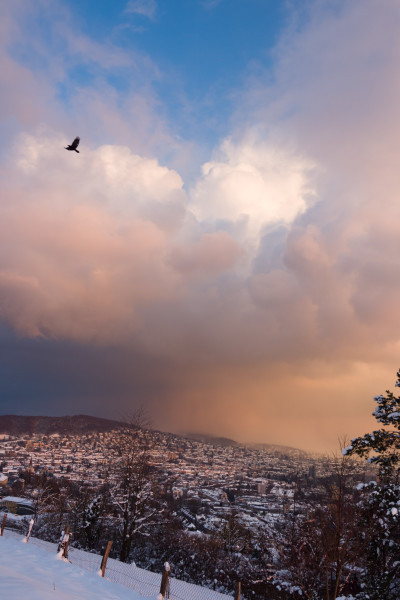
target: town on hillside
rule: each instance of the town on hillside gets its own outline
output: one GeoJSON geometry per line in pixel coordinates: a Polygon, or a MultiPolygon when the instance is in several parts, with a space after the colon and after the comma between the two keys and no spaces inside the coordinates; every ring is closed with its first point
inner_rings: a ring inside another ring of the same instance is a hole
{"type": "MultiPolygon", "coordinates": [[[[343,463],[343,457],[312,455],[296,449],[273,447],[253,447],[230,442],[195,439],[139,427],[119,427],[106,431],[0,434],[0,519],[7,514],[7,526],[22,530],[33,516],[35,522],[32,534],[55,542],[68,522],[73,534],[71,545],[100,553],[108,539],[112,539],[114,556],[126,562],[133,560],[145,569],[158,569],[166,558],[174,565],[176,576],[196,583],[196,559],[187,564],[184,547],[188,543],[202,570],[207,566],[202,552],[210,556],[210,572],[199,575],[200,582],[225,592],[230,589],[232,577],[240,571],[243,557],[251,566],[262,565],[264,582],[275,575],[271,559],[265,560],[265,552],[270,552],[276,534],[286,530],[289,519],[304,518],[319,503],[326,504],[343,463]],[[225,568],[215,568],[218,561],[211,553],[219,551],[225,568]],[[173,559],[178,547],[181,553],[173,559]],[[154,543],[149,546],[149,534],[154,543]]],[[[375,473],[363,460],[351,465],[351,486],[375,480],[375,473]]],[[[261,578],[255,571],[250,577],[259,584],[253,586],[253,598],[261,598],[265,591],[259,591],[261,578]]]]}

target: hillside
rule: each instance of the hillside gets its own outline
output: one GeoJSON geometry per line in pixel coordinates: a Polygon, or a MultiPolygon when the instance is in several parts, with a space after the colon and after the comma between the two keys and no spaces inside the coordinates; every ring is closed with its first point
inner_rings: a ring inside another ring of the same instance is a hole
{"type": "Polygon", "coordinates": [[[191,440],[192,440],[215,446],[230,447],[239,447],[244,446],[248,448],[253,448],[273,453],[277,452],[282,454],[291,455],[297,455],[301,454],[305,456],[306,452],[297,448],[276,444],[270,444],[266,443],[262,444],[243,444],[229,438],[213,436],[209,434],[191,433],[186,433],[181,436],[191,440]]]}
{"type": "Polygon", "coordinates": [[[229,438],[223,437],[216,437],[208,434],[192,433],[186,433],[181,436],[191,440],[192,440],[208,444],[213,445],[228,447],[237,447],[241,445],[241,444],[229,438]]]}
{"type": "MultiPolygon", "coordinates": [[[[127,589],[116,583],[111,582],[83,569],[57,559],[56,554],[50,554],[41,548],[35,547],[32,543],[26,544],[21,543],[21,538],[15,539],[0,537],[0,597],[9,600],[20,600],[24,598],[31,600],[73,600],[99,600],[143,600],[143,596],[131,589],[127,589]]],[[[154,595],[154,600],[158,597],[154,595]]]]}
{"type": "MultiPolygon", "coordinates": [[[[45,416],[0,415],[0,434],[18,435],[35,434],[50,435],[55,434],[66,435],[70,434],[101,433],[124,427],[126,424],[121,421],[113,420],[87,415],[59,416],[61,417],[45,416]]],[[[256,448],[288,455],[307,454],[298,449],[281,445],[271,444],[243,444],[229,438],[213,436],[205,433],[194,433],[174,434],[170,433],[173,437],[184,438],[209,445],[225,447],[236,447],[245,446],[249,448],[256,448]]]]}
{"type": "Polygon", "coordinates": [[[64,434],[74,433],[101,432],[109,431],[123,426],[122,422],[85,415],[79,415],[58,417],[38,416],[0,415],[0,433],[6,434],[17,435],[38,433],[46,435],[50,435],[55,433],[64,434]]]}
{"type": "MultiPolygon", "coordinates": [[[[4,536],[0,538],[0,597],[9,600],[19,600],[24,597],[33,600],[111,600],[160,600],[161,573],[157,573],[138,568],[134,563],[125,563],[109,558],[104,578],[100,577],[99,570],[102,556],[69,547],[68,561],[57,556],[57,544],[50,543],[31,536],[28,544],[23,543],[24,537],[6,530],[4,536]]],[[[169,588],[171,600],[231,600],[231,596],[180,580],[175,578],[172,573],[170,579],[169,588]]]]}

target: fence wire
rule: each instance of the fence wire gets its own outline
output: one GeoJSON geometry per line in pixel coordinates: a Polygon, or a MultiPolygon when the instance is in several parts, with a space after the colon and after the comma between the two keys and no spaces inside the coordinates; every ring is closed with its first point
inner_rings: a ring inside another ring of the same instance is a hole
{"type": "Polygon", "coordinates": [[[176,579],[172,577],[170,579],[170,596],[171,600],[228,600],[226,599],[232,600],[233,596],[228,596],[225,594],[218,592],[176,579]]]}
{"type": "MultiPolygon", "coordinates": [[[[155,597],[160,593],[161,575],[140,568],[133,564],[124,563],[112,558],[108,558],[105,573],[105,578],[112,582],[117,583],[127,588],[132,589],[144,597],[155,597]]],[[[169,600],[233,600],[231,596],[170,577],[169,582],[169,600]]],[[[101,555],[91,553],[69,546],[68,551],[68,559],[72,564],[92,573],[99,572],[102,559],[101,555]]],[[[30,536],[28,543],[55,554],[57,550],[58,544],[30,536]]],[[[4,537],[22,538],[21,533],[5,528],[4,537]]]]}

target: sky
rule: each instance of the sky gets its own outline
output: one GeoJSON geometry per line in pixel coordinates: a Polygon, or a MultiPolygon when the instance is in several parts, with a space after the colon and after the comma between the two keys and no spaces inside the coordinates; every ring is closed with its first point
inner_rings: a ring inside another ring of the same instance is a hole
{"type": "Polygon", "coordinates": [[[394,387],[400,351],[400,173],[399,164],[400,114],[400,3],[396,0],[79,0],[0,1],[0,408],[1,414],[91,414],[120,420],[143,406],[154,428],[175,432],[201,432],[251,442],[289,445],[317,452],[335,452],[341,439],[364,434],[375,426],[372,397],[394,387]],[[79,134],[79,154],[63,149],[79,134]]]}

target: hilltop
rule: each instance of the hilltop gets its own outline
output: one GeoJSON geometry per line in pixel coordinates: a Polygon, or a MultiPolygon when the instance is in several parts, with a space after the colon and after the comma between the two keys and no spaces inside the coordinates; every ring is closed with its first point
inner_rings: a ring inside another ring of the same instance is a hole
{"type": "Polygon", "coordinates": [[[0,433],[15,435],[34,434],[50,435],[55,433],[62,434],[74,434],[94,432],[105,432],[125,426],[122,422],[85,415],[78,415],[57,417],[41,416],[0,415],[0,433]]]}
{"type": "Polygon", "coordinates": [[[240,443],[233,440],[229,438],[223,437],[219,437],[213,436],[209,434],[193,433],[186,433],[181,435],[182,437],[207,444],[212,445],[228,447],[237,447],[241,445],[240,443]]]}

